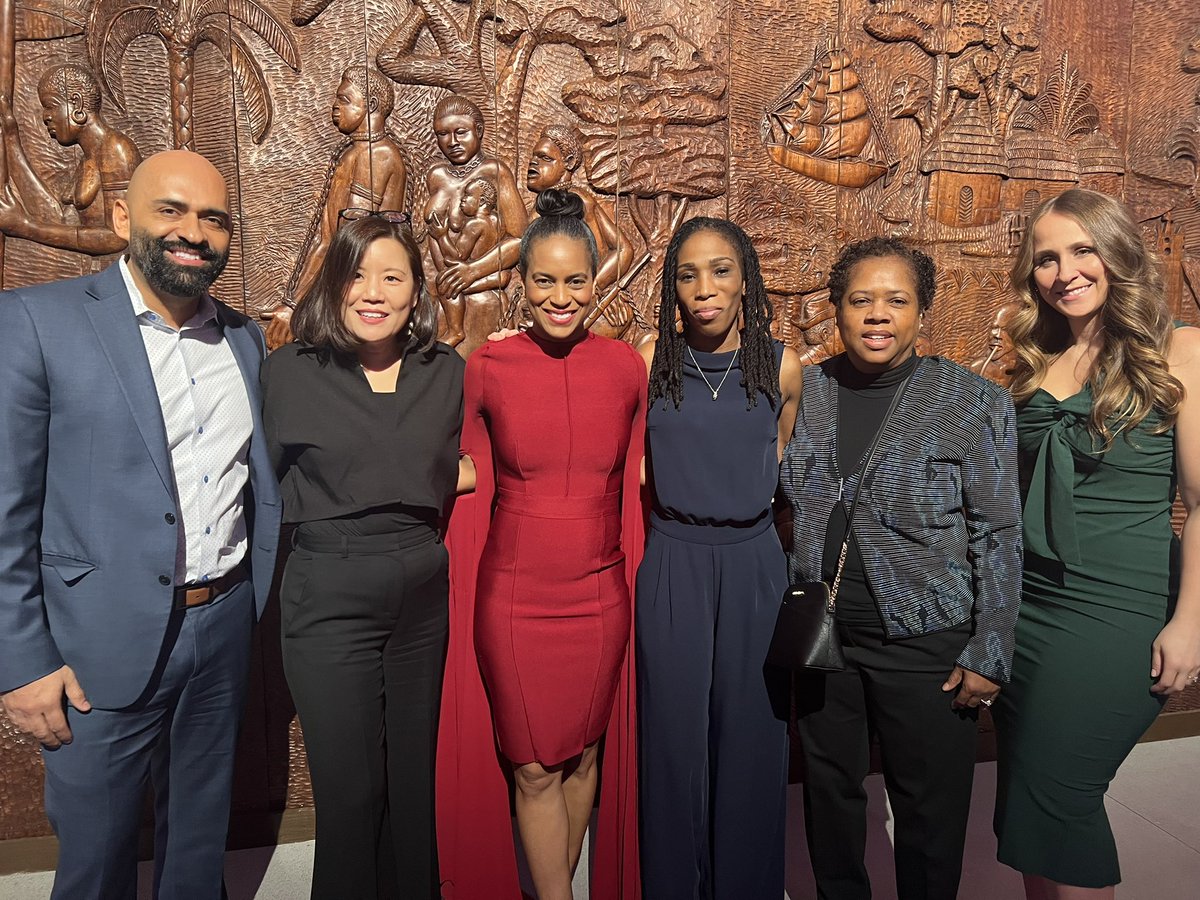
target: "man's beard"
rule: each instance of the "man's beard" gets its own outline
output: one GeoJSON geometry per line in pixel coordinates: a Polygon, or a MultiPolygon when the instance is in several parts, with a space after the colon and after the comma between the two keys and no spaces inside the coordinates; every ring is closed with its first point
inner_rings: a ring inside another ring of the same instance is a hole
{"type": "Polygon", "coordinates": [[[197,298],[203,296],[224,270],[228,260],[228,250],[222,252],[214,251],[207,242],[196,245],[186,241],[152,237],[148,232],[139,229],[132,231],[129,247],[129,254],[150,286],[157,292],[171,296],[183,298],[197,298]],[[186,266],[173,262],[167,255],[169,251],[187,250],[197,253],[203,262],[197,266],[186,266]]]}

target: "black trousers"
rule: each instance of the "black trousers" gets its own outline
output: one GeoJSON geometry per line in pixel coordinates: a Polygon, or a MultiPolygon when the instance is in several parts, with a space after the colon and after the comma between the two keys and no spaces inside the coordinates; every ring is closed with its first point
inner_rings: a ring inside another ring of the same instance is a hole
{"type": "Polygon", "coordinates": [[[448,627],[447,554],[432,530],[416,529],[402,534],[307,538],[299,534],[287,565],[281,593],[284,667],[303,729],[315,804],[316,833],[312,896],[316,900],[373,900],[377,898],[438,898],[439,884],[434,823],[434,765],[438,715],[448,627]]]}
{"type": "Polygon", "coordinates": [[[956,900],[973,780],[977,726],[976,712],[951,709],[953,694],[940,689],[970,635],[970,623],[947,631],[903,640],[886,640],[881,626],[839,626],[848,668],[840,673],[798,675],[796,681],[797,721],[805,759],[804,808],[807,839],[820,900],[869,900],[871,891],[865,864],[867,795],[863,786],[869,767],[870,733],[878,735],[886,788],[894,816],[894,855],[899,900],[956,900]]]}

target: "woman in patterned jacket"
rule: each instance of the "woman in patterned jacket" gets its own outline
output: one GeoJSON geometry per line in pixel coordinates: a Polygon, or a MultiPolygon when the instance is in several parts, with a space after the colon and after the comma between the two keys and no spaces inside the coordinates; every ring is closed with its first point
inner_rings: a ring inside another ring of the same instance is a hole
{"type": "Polygon", "coordinates": [[[797,717],[807,769],[804,808],[812,861],[820,895],[845,900],[872,896],[864,863],[869,733],[878,735],[893,814],[897,884],[900,900],[956,898],[973,775],[978,707],[990,705],[1010,673],[1021,576],[1021,532],[1013,403],[1006,391],[946,359],[915,355],[917,338],[936,289],[933,260],[895,239],[878,237],[846,246],[830,274],[829,290],[845,352],[806,370],[799,414],[781,469],[782,486],[793,508],[794,538],[789,559],[791,581],[833,580],[851,514],[854,521],[836,600],[836,620],[846,659],[845,671],[798,676],[797,717]],[[875,453],[861,469],[874,440],[875,453]]]}

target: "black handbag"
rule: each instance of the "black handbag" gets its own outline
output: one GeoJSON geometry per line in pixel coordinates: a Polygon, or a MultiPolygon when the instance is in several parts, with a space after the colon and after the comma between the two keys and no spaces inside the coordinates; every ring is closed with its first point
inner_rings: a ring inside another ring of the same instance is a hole
{"type": "Polygon", "coordinates": [[[766,662],[770,665],[786,669],[834,672],[845,670],[845,661],[841,642],[836,625],[836,599],[847,555],[859,499],[865,492],[872,474],[870,467],[881,436],[911,379],[911,375],[897,389],[861,465],[863,475],[848,516],[846,529],[832,585],[828,585],[823,581],[800,582],[789,585],[783,595],[766,662]]]}
{"type": "Polygon", "coordinates": [[[785,590],[767,657],[767,663],[773,666],[794,670],[840,671],[846,668],[841,642],[836,629],[835,602],[830,587],[822,581],[793,583],[785,590]]]}

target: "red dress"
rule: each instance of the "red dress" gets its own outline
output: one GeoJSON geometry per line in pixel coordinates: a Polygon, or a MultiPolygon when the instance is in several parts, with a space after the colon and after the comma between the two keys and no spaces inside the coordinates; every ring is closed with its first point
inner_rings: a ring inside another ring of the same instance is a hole
{"type": "Polygon", "coordinates": [[[592,888],[596,900],[632,900],[640,895],[637,861],[636,760],[631,596],[643,535],[638,486],[645,428],[645,369],[641,358],[627,345],[590,334],[571,344],[539,340],[528,334],[479,348],[467,363],[463,448],[477,465],[476,496],[461,500],[451,520],[451,605],[450,640],[438,752],[438,836],[444,897],[448,900],[502,900],[519,898],[507,787],[501,756],[517,764],[536,761],[550,767],[571,758],[603,736],[602,790],[592,888]]]}

